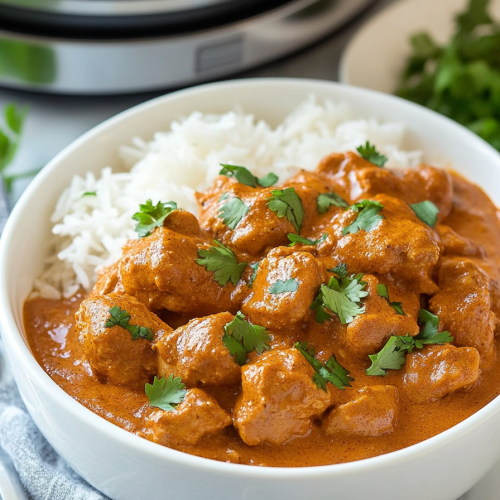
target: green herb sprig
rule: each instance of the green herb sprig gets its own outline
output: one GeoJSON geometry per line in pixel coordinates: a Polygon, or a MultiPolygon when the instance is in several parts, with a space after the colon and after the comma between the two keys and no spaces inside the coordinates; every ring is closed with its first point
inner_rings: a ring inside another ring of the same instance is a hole
{"type": "Polygon", "coordinates": [[[162,227],[165,220],[173,211],[177,209],[177,205],[174,201],[164,202],[159,201],[156,205],[153,205],[152,200],[148,199],[145,204],[139,204],[140,211],[135,213],[132,217],[132,219],[137,221],[138,223],[135,230],[140,238],[146,237],[152,234],[153,230],[157,227],[162,227]]]}
{"type": "Polygon", "coordinates": [[[379,283],[378,285],[377,283],[377,294],[382,297],[386,299],[389,304],[396,312],[396,313],[404,316],[405,314],[402,307],[402,303],[400,302],[391,302],[389,296],[388,290],[385,284],[383,284],[379,283]]]}
{"type": "Polygon", "coordinates": [[[423,222],[431,227],[435,227],[437,220],[437,216],[439,212],[439,208],[435,204],[429,200],[424,201],[419,203],[409,205],[419,219],[423,222]]]}
{"type": "Polygon", "coordinates": [[[366,144],[360,146],[356,149],[362,158],[379,167],[383,168],[388,159],[387,157],[379,153],[374,145],[371,145],[370,142],[366,141],[366,144]]]}
{"type": "Polygon", "coordinates": [[[348,208],[349,204],[341,197],[337,193],[333,192],[324,193],[320,194],[316,199],[318,211],[321,214],[325,213],[329,210],[330,206],[334,206],[342,208],[348,208]]]}
{"type": "Polygon", "coordinates": [[[244,315],[239,311],[232,321],[228,323],[224,327],[224,334],[222,338],[223,343],[238,364],[242,367],[246,362],[248,353],[255,351],[259,354],[266,350],[270,349],[270,344],[271,338],[266,328],[252,323],[245,320],[244,315]]]}
{"type": "Polygon", "coordinates": [[[313,380],[317,387],[327,392],[326,387],[328,381],[336,387],[343,390],[347,387],[351,387],[350,382],[354,380],[353,378],[349,376],[349,372],[339,364],[333,354],[328,361],[324,364],[315,358],[315,353],[314,346],[308,346],[307,342],[298,342],[293,345],[305,358],[314,369],[313,380]]]}
{"type": "Polygon", "coordinates": [[[357,218],[349,225],[342,230],[342,235],[352,234],[356,234],[360,229],[368,232],[377,227],[384,218],[384,216],[379,214],[379,213],[384,207],[382,203],[375,201],[367,200],[363,200],[350,206],[350,208],[355,212],[359,212],[357,218]]]}
{"type": "Polygon", "coordinates": [[[366,371],[367,375],[376,376],[385,376],[388,370],[398,370],[404,365],[406,358],[406,354],[412,352],[414,348],[422,349],[426,345],[432,345],[452,342],[454,339],[447,331],[438,332],[439,321],[439,317],[422,308],[419,312],[418,321],[420,328],[420,332],[416,337],[406,336],[391,336],[383,348],[377,354],[369,355],[372,364],[366,371]]]}
{"type": "Polygon", "coordinates": [[[227,164],[221,164],[222,168],[219,173],[220,175],[224,175],[228,177],[233,177],[240,183],[255,188],[259,186],[266,188],[275,184],[278,180],[278,176],[274,173],[270,173],[260,179],[255,176],[245,167],[227,164]]]}
{"type": "Polygon", "coordinates": [[[153,341],[154,336],[152,331],[147,328],[142,326],[132,325],[129,322],[131,316],[126,310],[122,310],[119,306],[114,306],[109,310],[110,316],[105,323],[105,328],[110,328],[116,326],[120,326],[128,330],[131,334],[133,340],[138,340],[139,338],[143,338],[149,341],[153,341]]]}
{"type": "Polygon", "coordinates": [[[186,393],[185,384],[183,384],[180,377],[174,378],[173,373],[167,379],[163,377],[159,379],[155,376],[152,384],[145,384],[145,392],[149,400],[150,407],[156,407],[166,411],[174,411],[177,405],[184,400],[186,393]]]}
{"type": "Polygon", "coordinates": [[[289,233],[287,237],[291,243],[287,246],[291,247],[298,243],[301,243],[305,245],[309,245],[313,246],[318,244],[324,242],[328,236],[328,234],[324,233],[322,237],[320,239],[316,240],[312,240],[301,236],[294,233],[289,233]]]}
{"type": "Polygon", "coordinates": [[[275,190],[271,191],[271,196],[268,200],[267,205],[270,210],[277,213],[275,214],[281,218],[286,216],[287,220],[292,223],[299,235],[302,226],[304,215],[304,211],[301,199],[300,198],[293,187],[289,187],[282,190],[275,190]]]}
{"type": "Polygon", "coordinates": [[[277,294],[289,292],[294,292],[298,290],[299,284],[298,280],[294,279],[295,278],[291,278],[285,281],[283,280],[278,280],[270,286],[269,291],[270,294],[277,294]]]}
{"type": "Polygon", "coordinates": [[[221,218],[225,225],[234,230],[241,220],[247,213],[250,207],[243,202],[239,197],[233,197],[219,209],[218,217],[221,218]]]}
{"type": "Polygon", "coordinates": [[[214,278],[221,286],[225,286],[230,281],[235,287],[248,264],[245,262],[239,263],[237,258],[233,251],[218,241],[214,239],[214,245],[207,249],[199,249],[198,252],[200,258],[195,261],[200,265],[206,267],[207,271],[214,272],[214,278]]]}

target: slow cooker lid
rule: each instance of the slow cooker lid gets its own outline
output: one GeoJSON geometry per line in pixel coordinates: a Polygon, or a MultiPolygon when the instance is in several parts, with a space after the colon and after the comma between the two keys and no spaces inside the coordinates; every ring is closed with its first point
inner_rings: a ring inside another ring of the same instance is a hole
{"type": "MultiPolygon", "coordinates": [[[[207,30],[239,22],[271,11],[283,5],[297,3],[293,0],[42,0],[0,0],[0,30],[42,36],[72,39],[148,38],[160,36],[182,34],[207,30]]],[[[335,4],[338,0],[318,0],[318,3],[335,4]]]]}

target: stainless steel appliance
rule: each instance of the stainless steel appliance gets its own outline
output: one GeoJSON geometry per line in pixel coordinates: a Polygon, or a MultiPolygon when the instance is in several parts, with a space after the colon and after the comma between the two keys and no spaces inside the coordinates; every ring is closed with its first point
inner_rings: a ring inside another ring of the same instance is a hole
{"type": "Polygon", "coordinates": [[[374,0],[83,0],[0,0],[0,85],[10,87],[57,93],[84,94],[111,94],[137,92],[187,85],[215,79],[246,70],[289,54],[323,37],[352,18],[374,0]]]}

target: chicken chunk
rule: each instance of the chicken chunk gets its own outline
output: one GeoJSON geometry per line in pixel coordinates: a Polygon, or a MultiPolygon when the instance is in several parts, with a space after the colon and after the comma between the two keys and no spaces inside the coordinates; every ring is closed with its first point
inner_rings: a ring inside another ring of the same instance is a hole
{"type": "Polygon", "coordinates": [[[326,434],[331,435],[335,434],[369,436],[376,437],[395,431],[399,412],[397,391],[395,387],[388,385],[379,386],[368,386],[358,391],[355,398],[347,403],[335,407],[322,422],[322,426],[326,434]]]}
{"type": "Polygon", "coordinates": [[[168,335],[164,336],[155,346],[159,357],[159,375],[167,377],[171,374],[182,378],[183,382],[189,386],[195,386],[199,384],[227,384],[238,383],[241,378],[241,368],[234,360],[223,343],[222,338],[224,334],[224,326],[235,318],[232,314],[226,312],[210,316],[191,320],[188,324],[177,329],[168,335]]]}
{"type": "MultiPolygon", "coordinates": [[[[369,292],[368,296],[364,299],[365,313],[355,317],[353,321],[347,325],[345,341],[348,348],[361,355],[372,354],[380,350],[390,336],[407,335],[416,336],[419,332],[419,328],[415,318],[418,310],[418,295],[404,293],[404,302],[401,302],[404,314],[398,314],[394,308],[390,306],[389,302],[378,294],[377,287],[380,283],[374,276],[364,274],[363,279],[367,284],[365,290],[369,292]]],[[[391,302],[398,302],[397,288],[389,285],[388,290],[391,302]]]]}
{"type": "Polygon", "coordinates": [[[298,350],[293,349],[273,350],[258,357],[256,361],[244,366],[242,373],[242,393],[237,400],[234,411],[234,424],[244,442],[249,445],[267,443],[275,445],[281,444],[293,437],[307,434],[311,425],[311,417],[321,414],[330,404],[330,394],[317,387],[313,380],[314,370],[298,350]]]}
{"type": "Polygon", "coordinates": [[[448,226],[439,223],[436,228],[442,244],[444,248],[443,251],[443,255],[465,256],[482,258],[485,257],[485,252],[483,247],[467,238],[461,236],[448,226]]]}
{"type": "Polygon", "coordinates": [[[479,376],[479,369],[480,357],[478,351],[474,348],[460,348],[448,344],[444,345],[428,346],[422,350],[415,351],[407,356],[404,370],[403,381],[404,391],[411,400],[418,403],[437,400],[458,390],[467,388],[475,384],[479,376]]]}
{"type": "Polygon", "coordinates": [[[255,280],[252,286],[252,293],[242,307],[242,312],[250,318],[252,322],[272,329],[282,329],[306,319],[310,312],[309,308],[322,283],[326,281],[326,271],[320,261],[308,252],[295,252],[293,248],[279,247],[272,250],[260,264],[255,280]],[[290,281],[295,290],[276,293],[276,286],[290,281]]]}
{"type": "Polygon", "coordinates": [[[95,285],[91,292],[90,297],[93,297],[101,295],[105,295],[111,293],[124,293],[120,280],[118,262],[102,269],[99,271],[97,280],[95,285]]]}
{"type": "Polygon", "coordinates": [[[488,290],[489,284],[489,279],[486,273],[470,259],[459,257],[444,257],[441,262],[438,273],[439,292],[432,297],[429,304],[430,311],[439,316],[441,330],[449,331],[454,338],[454,344],[461,347],[475,347],[486,361],[492,356],[495,325],[495,315],[491,310],[490,294],[488,290]]]}
{"type": "Polygon", "coordinates": [[[98,296],[84,300],[76,314],[76,327],[79,333],[79,337],[85,356],[93,371],[100,380],[115,385],[126,385],[134,388],[143,387],[157,371],[157,358],[152,347],[154,341],[171,332],[171,328],[147,309],[145,305],[133,298],[124,294],[112,294],[98,296]],[[144,327],[150,330],[154,337],[151,341],[140,336],[134,340],[132,333],[123,326],[106,327],[106,323],[110,317],[110,309],[116,306],[130,315],[129,324],[144,327]]]}
{"type": "Polygon", "coordinates": [[[156,410],[149,416],[145,438],[165,446],[186,445],[194,445],[203,437],[221,430],[230,425],[232,420],[229,414],[223,410],[214,398],[201,389],[192,389],[187,391],[185,398],[173,411],[156,410]]]}
{"type": "Polygon", "coordinates": [[[202,239],[186,236],[163,227],[155,229],[152,235],[138,240],[131,240],[124,246],[124,253],[119,265],[120,280],[126,293],[135,297],[153,310],[165,309],[175,312],[196,315],[208,314],[225,311],[237,311],[240,305],[233,303],[231,297],[234,287],[229,281],[224,287],[216,282],[213,273],[195,261],[199,259],[198,250],[210,247],[202,239]]]}
{"type": "Polygon", "coordinates": [[[391,274],[408,282],[416,293],[434,293],[437,287],[430,277],[439,258],[440,252],[439,238],[433,230],[418,219],[406,203],[386,195],[377,195],[372,199],[383,204],[383,209],[380,213],[384,218],[370,231],[360,230],[354,234],[343,235],[342,230],[358,218],[358,213],[348,210],[334,217],[331,228],[328,229],[329,237],[318,245],[318,257],[329,269],[341,263],[346,264],[350,272],[360,272],[384,274],[391,274]]]}

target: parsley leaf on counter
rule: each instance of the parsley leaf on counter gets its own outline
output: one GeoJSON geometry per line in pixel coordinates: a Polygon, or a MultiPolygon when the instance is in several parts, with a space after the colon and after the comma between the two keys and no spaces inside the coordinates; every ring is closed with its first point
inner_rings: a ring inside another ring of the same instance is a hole
{"type": "Polygon", "coordinates": [[[270,173],[260,179],[255,176],[245,167],[226,164],[221,164],[222,168],[219,173],[220,175],[224,175],[228,177],[233,177],[240,183],[255,188],[259,186],[266,188],[275,184],[278,180],[278,176],[274,173],[270,173]]]}
{"type": "Polygon", "coordinates": [[[388,291],[386,285],[382,284],[377,284],[377,291],[378,295],[386,299],[389,304],[397,313],[398,314],[403,315],[405,314],[402,307],[402,303],[400,302],[392,302],[390,301],[388,291]]]}
{"type": "Polygon", "coordinates": [[[409,205],[419,219],[423,222],[431,227],[434,227],[437,221],[437,215],[439,211],[438,207],[434,203],[429,200],[424,201],[419,203],[409,205]]]}
{"type": "Polygon", "coordinates": [[[375,146],[370,144],[367,140],[364,146],[360,146],[356,149],[362,158],[366,160],[379,167],[383,167],[388,160],[386,156],[382,155],[377,151],[375,146]]]}
{"type": "Polygon", "coordinates": [[[339,275],[339,278],[347,278],[348,274],[347,266],[345,263],[341,263],[334,268],[332,269],[326,269],[330,272],[337,274],[338,277],[339,275]]]}
{"type": "Polygon", "coordinates": [[[288,292],[294,292],[298,289],[299,283],[296,279],[292,278],[285,281],[279,280],[273,283],[269,289],[269,294],[276,294],[288,292]]]}
{"type": "Polygon", "coordinates": [[[174,411],[177,405],[183,401],[187,392],[184,385],[179,377],[174,378],[173,373],[167,379],[164,377],[158,379],[155,375],[153,384],[145,384],[145,391],[150,403],[150,407],[156,407],[168,411],[174,411]]]}
{"type": "Polygon", "coordinates": [[[140,337],[145,339],[149,341],[153,341],[153,332],[149,329],[145,327],[133,325],[129,325],[130,315],[126,310],[122,310],[119,306],[114,306],[109,310],[110,316],[106,322],[105,325],[106,328],[110,328],[116,326],[120,326],[128,330],[131,334],[133,340],[137,340],[140,337]]]}
{"type": "Polygon", "coordinates": [[[250,264],[250,266],[253,270],[253,272],[248,282],[248,286],[251,288],[252,288],[254,281],[255,281],[259,266],[260,262],[256,262],[258,263],[250,264]]]}
{"type": "Polygon", "coordinates": [[[289,187],[282,190],[275,190],[271,191],[272,196],[268,200],[267,205],[271,211],[276,212],[276,214],[279,218],[286,216],[287,220],[292,223],[299,234],[302,226],[304,215],[304,211],[301,199],[300,198],[293,187],[289,187]]]}
{"type": "Polygon", "coordinates": [[[351,387],[350,382],[354,380],[353,378],[349,376],[348,371],[339,364],[333,354],[328,361],[324,364],[315,358],[314,347],[312,346],[308,346],[307,342],[298,342],[293,345],[306,359],[315,371],[313,378],[313,380],[317,387],[325,391],[326,393],[326,386],[328,381],[338,388],[343,390],[346,386],[351,387]]]}
{"type": "Polygon", "coordinates": [[[317,196],[317,203],[318,213],[322,214],[327,212],[330,206],[334,206],[344,208],[348,208],[349,204],[341,197],[339,195],[332,191],[333,192],[323,193],[317,196]]]}
{"type": "Polygon", "coordinates": [[[385,216],[378,214],[384,207],[380,202],[367,200],[363,200],[349,207],[354,211],[359,213],[358,217],[348,226],[342,230],[342,235],[355,234],[361,229],[368,232],[378,226],[378,225],[385,216]]]}
{"type": "Polygon", "coordinates": [[[233,197],[219,209],[218,217],[222,219],[225,225],[234,230],[243,217],[245,216],[249,209],[249,206],[244,203],[239,197],[233,197]]]}
{"type": "Polygon", "coordinates": [[[244,319],[244,315],[239,311],[232,321],[228,323],[224,326],[224,335],[222,339],[225,346],[238,364],[242,366],[246,363],[247,353],[254,351],[261,353],[265,350],[271,349],[269,345],[271,339],[266,328],[252,323],[244,319]]]}
{"type": "Polygon", "coordinates": [[[230,280],[235,287],[238,282],[247,264],[246,262],[238,263],[237,257],[232,250],[226,247],[216,240],[214,240],[215,245],[207,249],[201,249],[197,251],[200,258],[195,260],[200,266],[205,266],[208,271],[214,272],[214,278],[221,286],[225,286],[230,280]]]}
{"type": "Polygon", "coordinates": [[[287,246],[293,247],[296,243],[301,243],[305,245],[316,245],[321,242],[325,241],[328,235],[325,232],[323,235],[320,239],[316,240],[312,240],[301,236],[294,233],[291,233],[287,235],[288,239],[292,242],[287,246]]]}
{"type": "Polygon", "coordinates": [[[309,308],[316,312],[316,321],[320,323],[331,318],[327,311],[327,309],[336,314],[337,314],[342,324],[347,324],[353,321],[354,317],[364,313],[366,308],[358,304],[360,300],[368,295],[368,292],[364,290],[366,282],[361,281],[363,276],[361,273],[360,275],[342,278],[340,282],[337,278],[333,277],[330,278],[328,285],[322,285],[319,293],[309,308]]]}
{"type": "Polygon", "coordinates": [[[438,332],[439,321],[439,317],[424,309],[420,309],[419,314],[418,321],[420,328],[420,332],[416,337],[404,336],[391,336],[385,345],[379,353],[372,355],[368,355],[373,364],[366,371],[367,375],[376,376],[386,376],[386,370],[393,369],[399,369],[404,365],[406,357],[406,353],[411,352],[415,348],[421,349],[426,345],[447,343],[453,341],[453,337],[450,336],[449,332],[438,332]]]}
{"type": "Polygon", "coordinates": [[[468,5],[455,19],[455,31],[444,45],[438,45],[427,32],[416,33],[410,39],[412,52],[402,73],[396,94],[445,115],[472,130],[498,150],[500,150],[500,103],[499,99],[500,81],[500,23],[492,18],[488,12],[489,0],[469,0],[468,5]]]}
{"type": "Polygon", "coordinates": [[[171,201],[164,203],[160,201],[155,205],[153,205],[152,200],[148,199],[146,203],[139,205],[140,211],[134,214],[131,218],[139,222],[134,230],[138,233],[139,238],[145,237],[150,235],[156,227],[162,227],[165,219],[171,212],[177,209],[177,205],[175,202],[171,201]]]}

